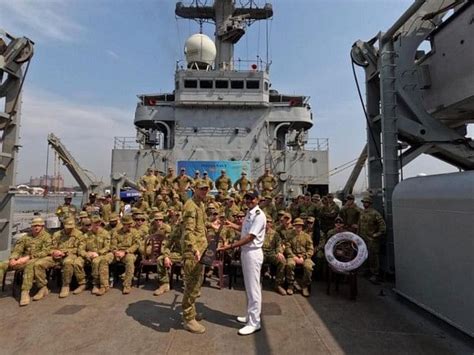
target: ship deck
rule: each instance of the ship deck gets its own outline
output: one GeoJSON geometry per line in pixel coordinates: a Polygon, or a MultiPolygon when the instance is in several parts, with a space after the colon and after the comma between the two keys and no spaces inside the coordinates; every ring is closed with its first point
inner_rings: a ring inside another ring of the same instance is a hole
{"type": "Polygon", "coordinates": [[[18,307],[18,301],[11,297],[11,286],[7,285],[5,292],[0,293],[0,354],[30,353],[41,354],[58,353],[119,354],[123,353],[164,354],[336,354],[473,354],[474,340],[396,296],[390,283],[376,287],[361,277],[359,283],[359,295],[356,301],[349,301],[347,286],[343,284],[338,293],[333,292],[328,297],[325,282],[313,282],[311,297],[305,298],[300,294],[281,296],[271,291],[267,280],[264,285],[263,300],[262,331],[246,337],[236,335],[240,325],[234,319],[245,310],[245,294],[240,284],[236,285],[237,289],[216,289],[214,280],[202,287],[202,294],[197,303],[198,311],[204,314],[203,323],[208,330],[202,335],[191,334],[182,329],[180,309],[183,291],[179,288],[159,297],[151,295],[155,282],[149,281],[142,289],[133,288],[131,295],[123,296],[119,289],[113,289],[103,297],[92,296],[89,292],[59,300],[56,289],[45,299],[22,308],[18,307]]]}

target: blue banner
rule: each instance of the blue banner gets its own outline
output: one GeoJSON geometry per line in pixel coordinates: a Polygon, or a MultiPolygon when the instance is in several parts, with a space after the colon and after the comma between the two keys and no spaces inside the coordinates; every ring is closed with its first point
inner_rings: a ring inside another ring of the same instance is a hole
{"type": "Polygon", "coordinates": [[[227,175],[231,178],[232,184],[241,177],[241,172],[243,171],[247,172],[247,176],[250,180],[250,161],[177,161],[177,173],[179,174],[181,168],[186,168],[186,174],[193,178],[196,170],[200,170],[200,176],[203,177],[203,172],[207,171],[209,178],[215,181],[221,174],[221,170],[226,170],[227,175]]]}

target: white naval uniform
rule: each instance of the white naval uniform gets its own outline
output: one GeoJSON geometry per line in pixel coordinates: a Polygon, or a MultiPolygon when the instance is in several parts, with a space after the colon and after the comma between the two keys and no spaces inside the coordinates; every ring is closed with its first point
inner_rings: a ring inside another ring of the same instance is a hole
{"type": "Polygon", "coordinates": [[[247,235],[251,234],[255,236],[252,242],[246,244],[241,247],[241,261],[245,287],[247,296],[247,325],[255,327],[260,327],[260,323],[261,305],[262,301],[260,280],[261,268],[263,261],[263,253],[262,248],[264,240],[266,227],[266,216],[258,205],[247,212],[241,231],[241,239],[245,238],[247,235]]]}

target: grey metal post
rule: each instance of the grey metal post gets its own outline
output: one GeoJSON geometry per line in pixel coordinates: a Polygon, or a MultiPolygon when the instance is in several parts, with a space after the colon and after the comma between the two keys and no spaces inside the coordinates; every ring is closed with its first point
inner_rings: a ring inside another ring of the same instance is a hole
{"type": "Polygon", "coordinates": [[[235,9],[234,8],[233,0],[223,0],[219,1],[216,1],[214,5],[215,11],[216,31],[215,40],[217,52],[216,61],[216,68],[220,69],[233,70],[233,60],[234,44],[230,42],[222,40],[218,33],[219,29],[224,23],[227,20],[233,15],[235,9]]]}

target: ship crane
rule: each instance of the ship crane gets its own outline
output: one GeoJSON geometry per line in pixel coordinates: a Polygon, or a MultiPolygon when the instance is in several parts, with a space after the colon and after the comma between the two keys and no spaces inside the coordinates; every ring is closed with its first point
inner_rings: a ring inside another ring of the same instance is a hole
{"type": "Polygon", "coordinates": [[[13,216],[17,158],[18,151],[20,147],[19,140],[21,96],[22,89],[33,53],[34,43],[29,39],[25,37],[15,37],[8,33],[0,29],[0,99],[4,99],[5,104],[4,108],[0,108],[0,126],[1,136],[0,143],[1,147],[0,154],[0,260],[6,259],[9,254],[11,240],[12,224],[13,216]]]}
{"type": "Polygon", "coordinates": [[[91,178],[89,174],[79,165],[72,155],[66,148],[59,138],[52,133],[50,133],[47,139],[49,144],[57,153],[59,157],[80,186],[83,193],[83,197],[82,204],[86,203],[90,193],[102,193],[104,189],[104,184],[102,181],[98,181],[91,178]]]}

